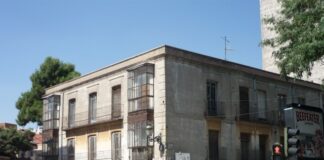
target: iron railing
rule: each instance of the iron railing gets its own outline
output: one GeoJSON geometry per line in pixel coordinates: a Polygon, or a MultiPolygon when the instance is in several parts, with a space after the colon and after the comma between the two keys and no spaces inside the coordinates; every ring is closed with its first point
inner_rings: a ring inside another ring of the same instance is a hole
{"type": "MultiPolygon", "coordinates": [[[[101,151],[94,152],[92,155],[95,160],[122,160],[123,158],[122,154],[121,153],[119,157],[114,157],[114,159],[112,154],[113,154],[111,150],[99,150],[101,151]]],[[[74,156],[70,154],[71,155],[65,154],[64,153],[62,157],[63,159],[64,160],[86,160],[90,159],[88,152],[78,152],[74,154],[74,156]]]]}
{"type": "Polygon", "coordinates": [[[70,118],[68,115],[63,118],[63,129],[70,129],[78,127],[83,126],[94,124],[107,121],[117,120],[122,118],[122,112],[121,110],[122,106],[121,104],[117,104],[112,107],[110,106],[101,107],[97,108],[94,111],[94,115],[96,116],[92,117],[89,112],[90,111],[79,112],[75,113],[75,114],[70,116],[70,118]]]}

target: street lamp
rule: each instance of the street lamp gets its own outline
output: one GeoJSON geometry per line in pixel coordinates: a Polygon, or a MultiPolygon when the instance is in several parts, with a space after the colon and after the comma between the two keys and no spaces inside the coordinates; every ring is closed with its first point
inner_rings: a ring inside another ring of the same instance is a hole
{"type": "Polygon", "coordinates": [[[159,149],[162,153],[164,150],[164,144],[163,146],[161,134],[162,133],[158,133],[160,134],[154,137],[154,133],[153,126],[152,124],[147,124],[146,129],[147,138],[149,142],[154,142],[152,143],[157,142],[159,145],[159,149]]]}

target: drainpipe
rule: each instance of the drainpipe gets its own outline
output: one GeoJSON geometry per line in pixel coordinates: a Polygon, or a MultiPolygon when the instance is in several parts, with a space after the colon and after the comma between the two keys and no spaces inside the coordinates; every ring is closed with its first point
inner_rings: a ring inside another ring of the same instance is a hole
{"type": "Polygon", "coordinates": [[[62,132],[63,124],[63,108],[64,104],[63,106],[64,100],[64,93],[62,93],[60,94],[61,98],[60,107],[60,111],[59,124],[60,122],[59,131],[59,137],[60,143],[59,148],[60,152],[59,155],[59,159],[61,160],[65,159],[63,157],[63,148],[64,150],[63,143],[63,130],[62,132]]]}
{"type": "MultiPolygon", "coordinates": [[[[253,79],[253,89],[254,95],[253,100],[254,98],[253,105],[257,112],[258,112],[259,109],[258,108],[256,103],[257,97],[256,81],[256,77],[254,74],[253,79]]],[[[250,136],[253,136],[254,142],[254,149],[255,157],[258,157],[257,147],[256,144],[258,136],[257,135],[257,128],[258,127],[254,126],[254,130],[252,135],[250,136]]],[[[258,113],[255,114],[257,115],[253,115],[253,119],[256,120],[257,120],[258,113]]]]}

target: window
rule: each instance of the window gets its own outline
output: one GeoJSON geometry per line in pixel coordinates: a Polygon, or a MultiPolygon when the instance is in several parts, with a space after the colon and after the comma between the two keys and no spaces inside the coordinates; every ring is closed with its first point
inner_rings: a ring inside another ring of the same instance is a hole
{"type": "Polygon", "coordinates": [[[249,156],[250,140],[250,134],[242,133],[240,135],[241,140],[240,138],[241,142],[241,160],[249,160],[249,156]]]}
{"type": "Polygon", "coordinates": [[[43,143],[43,149],[42,147],[43,153],[46,156],[57,156],[58,154],[58,140],[55,138],[51,138],[53,139],[44,139],[44,141],[47,141],[43,143]]]}
{"type": "Polygon", "coordinates": [[[216,82],[208,81],[207,84],[207,98],[208,110],[208,114],[209,116],[213,116],[217,115],[217,84],[216,82]]]}
{"type": "Polygon", "coordinates": [[[112,88],[112,117],[115,118],[119,118],[121,115],[121,86],[119,85],[120,86],[116,86],[112,88]]]}
{"type": "Polygon", "coordinates": [[[279,118],[281,121],[285,121],[284,112],[284,108],[286,107],[287,101],[287,96],[282,94],[278,94],[278,102],[279,114],[279,118]]]}
{"type": "Polygon", "coordinates": [[[75,140],[73,139],[68,139],[67,144],[68,158],[68,160],[74,160],[75,158],[75,140]]]}
{"type": "Polygon", "coordinates": [[[88,160],[96,160],[96,155],[97,157],[96,152],[96,136],[89,136],[88,139],[88,160]]]}
{"type": "Polygon", "coordinates": [[[219,158],[218,142],[218,131],[209,130],[209,160],[218,160],[219,158]]]}
{"type": "Polygon", "coordinates": [[[129,111],[130,112],[141,110],[149,109],[153,109],[153,90],[154,84],[153,80],[154,72],[154,66],[151,64],[146,64],[142,66],[133,70],[129,71],[128,88],[129,111]]]}
{"type": "Polygon", "coordinates": [[[147,137],[146,130],[147,122],[143,121],[143,122],[132,123],[128,124],[128,145],[130,148],[135,147],[146,147],[147,145],[147,137]]]}
{"type": "Polygon", "coordinates": [[[151,160],[153,156],[152,147],[153,146],[148,146],[148,141],[147,137],[146,130],[147,123],[151,123],[150,122],[145,121],[139,122],[128,124],[128,146],[130,149],[131,160],[141,160],[146,159],[151,160]]]}
{"type": "Polygon", "coordinates": [[[96,121],[97,104],[97,93],[91,93],[89,96],[89,123],[92,123],[96,121]]]}
{"type": "Polygon", "coordinates": [[[116,132],[112,133],[112,145],[111,143],[112,147],[111,145],[112,151],[112,160],[120,160],[122,159],[121,152],[121,132],[116,132]]]}
{"type": "Polygon", "coordinates": [[[75,99],[71,99],[70,101],[69,99],[69,104],[68,108],[69,106],[68,115],[68,125],[69,127],[73,127],[75,123],[75,105],[76,101],[75,99]]]}
{"type": "Polygon", "coordinates": [[[301,97],[298,97],[297,100],[299,104],[304,105],[305,105],[306,100],[305,102],[305,98],[301,97]]]}
{"type": "Polygon", "coordinates": [[[153,158],[153,148],[151,147],[144,148],[142,147],[140,148],[134,148],[130,150],[131,154],[130,152],[131,160],[152,160],[153,158]]]}
{"type": "Polygon", "coordinates": [[[267,108],[266,107],[266,92],[261,90],[259,90],[257,91],[257,95],[258,111],[258,118],[261,119],[266,119],[267,108]]]}
{"type": "Polygon", "coordinates": [[[240,119],[245,120],[249,120],[249,89],[245,87],[240,87],[239,90],[240,106],[240,119]]]}
{"type": "Polygon", "coordinates": [[[267,142],[268,136],[266,135],[259,135],[259,159],[267,159],[266,150],[267,152],[267,142]]]}
{"type": "Polygon", "coordinates": [[[53,95],[55,96],[51,96],[44,100],[43,105],[44,105],[43,108],[44,108],[43,111],[44,112],[43,117],[43,128],[44,130],[53,129],[57,129],[59,124],[59,110],[60,100],[60,96],[53,95]]]}

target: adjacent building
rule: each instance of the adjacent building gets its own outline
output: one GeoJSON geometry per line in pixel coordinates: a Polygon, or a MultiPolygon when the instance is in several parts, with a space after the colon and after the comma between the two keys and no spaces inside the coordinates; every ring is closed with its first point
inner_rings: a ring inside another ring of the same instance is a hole
{"type": "Polygon", "coordinates": [[[1,129],[5,128],[3,129],[8,128],[12,128],[17,129],[17,125],[15,124],[9,123],[3,122],[5,123],[0,123],[0,129],[3,128],[1,129]]]}
{"type": "MultiPolygon", "coordinates": [[[[278,0],[260,0],[260,8],[261,26],[261,30],[262,40],[276,37],[278,35],[273,31],[272,31],[268,28],[269,26],[264,23],[263,19],[265,18],[274,16],[275,17],[279,17],[281,13],[279,13],[281,8],[280,4],[278,0]]],[[[263,46],[262,49],[262,59],[263,69],[271,72],[278,73],[280,72],[276,64],[275,63],[275,59],[272,55],[273,51],[277,49],[269,46],[263,46]]],[[[322,84],[322,80],[324,80],[324,66],[323,62],[319,61],[320,62],[315,62],[312,71],[312,75],[309,77],[304,76],[302,79],[316,83],[322,84]]]]}
{"type": "Polygon", "coordinates": [[[184,50],[165,45],[154,49],[80,77],[60,84],[47,89],[44,98],[43,154],[45,159],[88,160],[102,159],[111,160],[175,160],[175,154],[189,156],[193,160],[216,160],[220,159],[237,160],[246,160],[269,159],[271,155],[271,147],[274,142],[283,142],[283,132],[284,120],[282,109],[288,103],[302,103],[323,109],[324,96],[318,84],[300,80],[284,80],[277,74],[184,50]]]}

